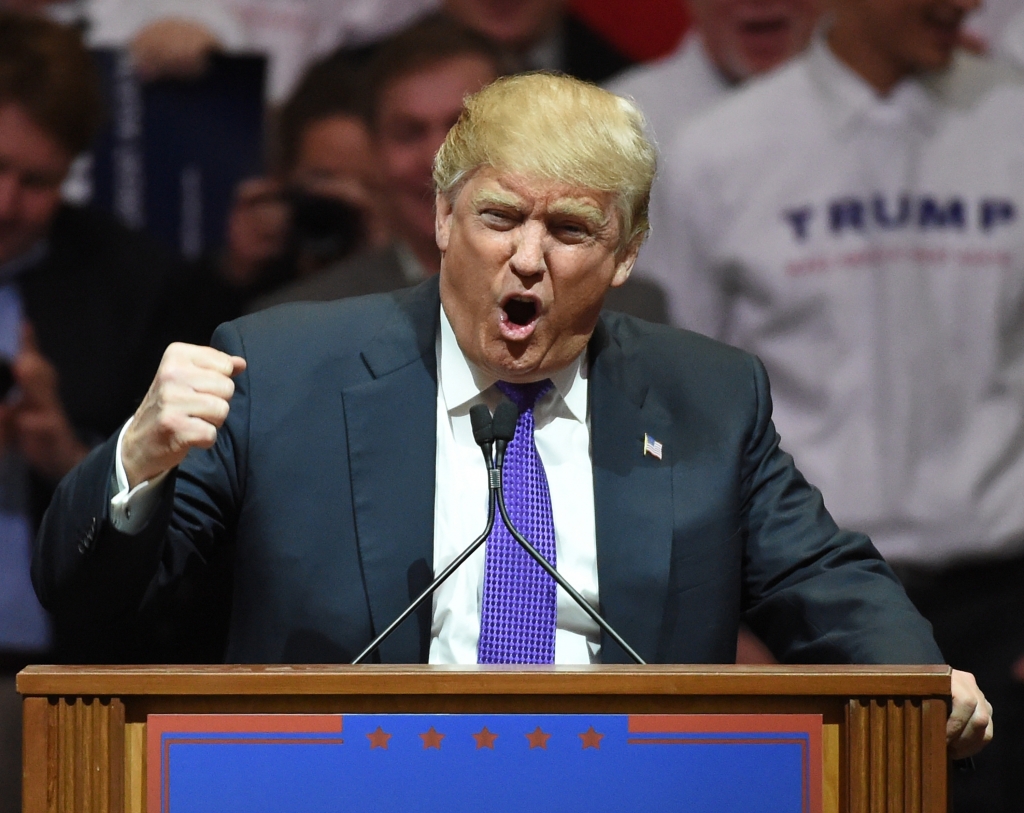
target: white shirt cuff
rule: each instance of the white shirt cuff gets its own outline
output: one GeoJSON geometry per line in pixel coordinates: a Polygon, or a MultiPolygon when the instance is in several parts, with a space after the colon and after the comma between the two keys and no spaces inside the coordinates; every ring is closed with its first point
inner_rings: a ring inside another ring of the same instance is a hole
{"type": "Polygon", "coordinates": [[[119,434],[116,447],[114,484],[116,491],[110,502],[110,520],[115,529],[124,534],[133,535],[137,533],[145,526],[155,510],[160,498],[159,486],[167,475],[166,471],[151,479],[138,484],[130,489],[122,458],[122,444],[125,433],[134,418],[130,418],[124,425],[119,434]]]}

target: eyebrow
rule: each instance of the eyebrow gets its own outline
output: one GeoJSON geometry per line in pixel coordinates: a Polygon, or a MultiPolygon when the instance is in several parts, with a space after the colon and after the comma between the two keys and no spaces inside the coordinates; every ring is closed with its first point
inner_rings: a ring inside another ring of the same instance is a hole
{"type": "Polygon", "coordinates": [[[582,202],[571,198],[554,201],[549,208],[549,213],[557,215],[566,215],[581,218],[594,228],[602,228],[608,224],[609,220],[608,214],[595,205],[582,202]]]}
{"type": "MultiPolygon", "coordinates": [[[[553,202],[548,209],[548,213],[558,216],[565,216],[578,217],[595,230],[605,228],[610,221],[609,215],[598,206],[572,198],[563,198],[553,202]]],[[[521,204],[521,200],[513,194],[499,190],[489,190],[485,189],[478,192],[473,199],[473,206],[477,209],[491,205],[517,209],[521,204]]]]}
{"type": "Polygon", "coordinates": [[[494,205],[512,208],[518,207],[520,200],[511,194],[493,190],[482,190],[477,193],[473,199],[473,205],[477,208],[489,205],[494,205]]]}

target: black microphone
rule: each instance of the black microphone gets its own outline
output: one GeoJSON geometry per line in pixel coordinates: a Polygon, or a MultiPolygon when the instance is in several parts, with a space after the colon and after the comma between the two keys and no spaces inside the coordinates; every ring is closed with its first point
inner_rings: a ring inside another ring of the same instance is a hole
{"type": "MultiPolygon", "coordinates": [[[[495,507],[500,491],[500,476],[495,476],[496,472],[491,458],[492,446],[495,435],[492,429],[492,419],[488,408],[484,404],[471,407],[470,416],[475,441],[480,445],[487,463],[489,488],[487,524],[482,534],[451,562],[397,618],[381,633],[352,661],[353,666],[358,664],[375,650],[442,584],[484,543],[492,531],[495,519],[495,507]]],[[[504,441],[501,453],[504,454],[504,449],[511,437],[504,441]]],[[[514,435],[515,418],[512,423],[514,435]]]]}
{"type": "Polygon", "coordinates": [[[498,506],[503,523],[514,539],[597,624],[605,632],[638,664],[642,665],[646,663],[611,626],[565,579],[515,527],[506,509],[500,472],[503,465],[506,448],[514,436],[519,414],[518,408],[507,398],[498,403],[493,420],[493,435],[496,441],[497,458],[495,466],[499,476],[492,479],[492,487],[495,480],[499,483],[496,492],[498,506]]]}
{"type": "Polygon", "coordinates": [[[470,418],[475,442],[481,447],[488,470],[492,469],[492,453],[494,437],[493,422],[490,412],[487,406],[483,404],[477,404],[470,409],[470,418]]]}
{"type": "Polygon", "coordinates": [[[503,398],[496,407],[493,420],[493,433],[496,443],[496,460],[493,466],[500,472],[503,466],[505,454],[507,447],[514,437],[519,415],[519,410],[511,400],[503,398]]]}

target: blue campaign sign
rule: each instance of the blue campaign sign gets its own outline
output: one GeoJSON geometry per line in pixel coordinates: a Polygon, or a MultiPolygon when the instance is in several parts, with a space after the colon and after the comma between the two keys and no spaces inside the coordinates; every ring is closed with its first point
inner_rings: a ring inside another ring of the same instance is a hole
{"type": "Polygon", "coordinates": [[[821,716],[814,715],[266,715],[212,716],[152,715],[148,718],[150,813],[226,813],[246,811],[333,813],[344,810],[524,811],[689,811],[696,813],[820,813],[822,800],[821,716]]]}
{"type": "Polygon", "coordinates": [[[251,56],[214,56],[201,79],[141,82],[126,51],[100,50],[94,53],[104,89],[107,112],[106,125],[77,183],[79,202],[90,202],[117,215],[128,226],[145,229],[164,240],[189,259],[223,246],[228,212],[238,181],[261,174],[264,154],[264,57],[251,56]]]}

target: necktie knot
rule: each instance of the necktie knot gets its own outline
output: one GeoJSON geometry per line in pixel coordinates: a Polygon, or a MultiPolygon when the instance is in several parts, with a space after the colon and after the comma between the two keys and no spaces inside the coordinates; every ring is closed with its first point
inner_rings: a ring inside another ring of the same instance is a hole
{"type": "Polygon", "coordinates": [[[521,412],[532,409],[536,403],[553,385],[550,379],[544,379],[540,381],[523,384],[517,384],[501,381],[496,382],[497,388],[512,401],[521,412]]]}

